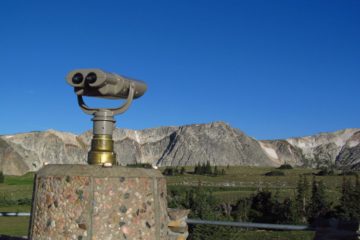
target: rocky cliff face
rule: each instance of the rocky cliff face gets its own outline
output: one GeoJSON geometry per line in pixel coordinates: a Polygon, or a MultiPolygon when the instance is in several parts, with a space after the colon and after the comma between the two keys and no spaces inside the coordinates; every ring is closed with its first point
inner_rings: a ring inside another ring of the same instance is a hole
{"type": "MultiPolygon", "coordinates": [[[[304,161],[310,166],[318,166],[332,164],[336,164],[339,166],[351,166],[345,163],[345,159],[338,155],[342,154],[348,144],[351,144],[351,147],[355,147],[360,143],[359,139],[353,139],[353,136],[358,134],[360,131],[360,129],[346,129],[330,133],[323,133],[312,136],[305,137],[301,138],[294,138],[286,140],[291,144],[301,149],[303,153],[304,157],[304,161]]],[[[360,161],[359,157],[358,160],[360,161]]]]}
{"type": "Polygon", "coordinates": [[[347,140],[345,145],[342,148],[340,152],[336,158],[336,162],[338,166],[347,166],[354,169],[360,169],[360,143],[359,145],[360,139],[360,131],[357,131],[347,140]]]}
{"type": "MultiPolygon", "coordinates": [[[[163,166],[192,165],[209,161],[214,165],[241,165],[264,166],[277,166],[286,162],[293,165],[314,167],[322,165],[335,164],[341,167],[360,168],[360,129],[348,129],[332,133],[325,133],[307,137],[282,140],[276,140],[258,141],[222,122],[217,122],[209,124],[196,124],[178,127],[165,127],[138,131],[123,129],[116,129],[114,133],[115,149],[119,164],[140,163],[149,163],[153,165],[163,166]]],[[[0,169],[6,174],[20,175],[30,171],[36,171],[45,164],[60,163],[86,163],[87,153],[91,139],[91,133],[87,132],[78,136],[74,134],[50,130],[43,132],[35,132],[0,136],[0,169]]]]}
{"type": "Polygon", "coordinates": [[[43,132],[34,132],[12,135],[0,136],[0,168],[5,174],[14,175],[20,175],[30,171],[35,171],[42,167],[44,164],[61,163],[85,163],[85,158],[87,150],[87,146],[82,142],[81,138],[73,134],[51,130],[43,132]]]}
{"type": "MultiPolygon", "coordinates": [[[[242,132],[222,122],[216,122],[209,124],[197,124],[178,127],[166,127],[137,131],[121,129],[116,129],[113,138],[115,142],[115,150],[118,156],[118,161],[123,164],[134,163],[149,163],[153,165],[163,166],[192,165],[208,161],[213,164],[222,165],[273,165],[273,162],[264,154],[259,143],[242,132]]],[[[89,132],[79,137],[88,145],[91,140],[91,135],[89,132]]]]}

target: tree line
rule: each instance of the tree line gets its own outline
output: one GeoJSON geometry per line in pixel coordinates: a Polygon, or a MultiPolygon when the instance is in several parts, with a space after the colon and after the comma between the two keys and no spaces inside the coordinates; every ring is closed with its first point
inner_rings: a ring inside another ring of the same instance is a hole
{"type": "MultiPolygon", "coordinates": [[[[334,218],[346,221],[354,221],[358,222],[360,219],[360,207],[359,203],[360,195],[360,185],[359,176],[343,176],[341,190],[341,196],[338,203],[331,202],[326,195],[326,187],[322,181],[317,179],[315,175],[311,177],[300,174],[296,188],[296,194],[295,198],[286,197],[281,200],[278,192],[272,192],[268,190],[259,190],[249,197],[244,197],[240,198],[234,203],[219,202],[215,198],[210,189],[202,187],[200,183],[197,187],[186,188],[188,190],[180,189],[172,189],[169,193],[169,207],[176,208],[186,208],[191,210],[190,218],[209,220],[237,221],[267,223],[290,224],[314,224],[317,220],[334,218]]],[[[204,239],[200,236],[211,236],[210,231],[215,237],[216,231],[221,233],[222,227],[211,227],[196,225],[190,227],[191,239],[204,239]]],[[[239,229],[226,229],[227,234],[233,234],[239,229]]],[[[217,239],[212,237],[208,239],[217,239]]]]}
{"type": "Polygon", "coordinates": [[[177,167],[166,167],[163,172],[163,175],[168,176],[183,175],[186,173],[194,174],[198,175],[202,175],[215,176],[225,175],[226,173],[225,169],[223,167],[221,170],[217,167],[219,166],[211,166],[210,162],[208,160],[206,163],[202,163],[202,164],[199,163],[195,165],[193,172],[186,172],[186,171],[185,167],[181,167],[180,169],[177,167]]]}

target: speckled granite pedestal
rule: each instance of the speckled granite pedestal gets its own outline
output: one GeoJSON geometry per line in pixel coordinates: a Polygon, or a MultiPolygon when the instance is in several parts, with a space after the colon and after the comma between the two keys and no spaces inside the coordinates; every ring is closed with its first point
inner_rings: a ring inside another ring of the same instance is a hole
{"type": "Polygon", "coordinates": [[[159,171],[151,169],[131,168],[116,166],[109,168],[104,168],[99,166],[81,165],[47,165],[37,173],[33,201],[31,226],[29,235],[30,239],[52,239],[56,240],[65,239],[83,240],[88,239],[94,240],[129,239],[157,240],[168,239],[167,232],[168,221],[166,195],[166,181],[159,171]]]}

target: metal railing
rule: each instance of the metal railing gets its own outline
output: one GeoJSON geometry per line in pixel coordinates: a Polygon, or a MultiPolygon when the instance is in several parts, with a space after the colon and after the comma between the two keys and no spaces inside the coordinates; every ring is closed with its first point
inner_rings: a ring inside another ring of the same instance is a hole
{"type": "Polygon", "coordinates": [[[313,231],[313,229],[306,225],[296,225],[276,224],[259,223],[241,222],[221,221],[197,220],[198,219],[196,219],[187,219],[186,221],[188,225],[193,225],[202,224],[207,225],[228,226],[232,227],[249,228],[267,229],[272,230],[284,230],[303,231],[307,231],[305,230],[313,231]]]}
{"type": "MultiPolygon", "coordinates": [[[[195,219],[187,219],[186,222],[187,224],[192,225],[202,224],[207,225],[228,226],[232,227],[249,228],[267,229],[274,230],[292,230],[297,231],[314,230],[309,227],[310,226],[304,225],[294,225],[278,224],[258,223],[242,222],[220,221],[201,220],[195,219]]],[[[31,216],[31,212],[0,212],[0,217],[14,217],[31,216]]]]}
{"type": "Polygon", "coordinates": [[[29,212],[0,212],[0,217],[18,217],[27,216],[31,216],[31,213],[29,212]]]}
{"type": "MultiPolygon", "coordinates": [[[[188,219],[187,218],[186,223],[190,225],[203,224],[208,225],[227,226],[245,228],[271,229],[274,230],[292,230],[297,231],[312,230],[309,226],[303,225],[295,225],[275,224],[259,223],[241,222],[219,221],[202,220],[194,219],[188,219]]],[[[14,217],[27,216],[31,216],[31,212],[0,212],[0,217],[14,217]]]]}

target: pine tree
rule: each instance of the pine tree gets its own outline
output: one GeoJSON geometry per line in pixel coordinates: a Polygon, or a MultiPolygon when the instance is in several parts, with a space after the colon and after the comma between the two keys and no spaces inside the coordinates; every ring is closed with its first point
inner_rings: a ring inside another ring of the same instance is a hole
{"type": "Polygon", "coordinates": [[[0,171],[0,183],[4,183],[5,177],[2,171],[0,171]]]}
{"type": "Polygon", "coordinates": [[[342,195],[340,201],[342,206],[346,206],[347,208],[347,205],[349,202],[351,198],[351,192],[353,192],[353,188],[350,179],[349,179],[344,176],[343,175],[342,188],[342,195]]]}
{"type": "Polygon", "coordinates": [[[339,214],[341,218],[349,220],[351,219],[355,219],[360,220],[360,207],[358,203],[360,195],[359,187],[360,189],[359,179],[357,175],[356,174],[355,185],[353,185],[350,178],[345,178],[347,177],[343,176],[342,189],[342,194],[340,200],[340,204],[337,208],[338,214],[339,214]]]}
{"type": "Polygon", "coordinates": [[[355,177],[355,186],[354,190],[355,194],[357,197],[357,199],[360,199],[360,179],[358,174],[356,174],[355,177]]]}
{"type": "Polygon", "coordinates": [[[163,172],[164,175],[167,176],[174,176],[174,169],[171,167],[166,167],[164,171],[163,172]]]}
{"type": "Polygon", "coordinates": [[[232,210],[232,215],[235,221],[242,221],[244,222],[249,221],[249,217],[250,205],[252,200],[249,198],[240,198],[235,205],[233,211],[232,210]]]}
{"type": "Polygon", "coordinates": [[[206,174],[206,167],[205,163],[202,163],[200,169],[200,174],[206,174]]]}
{"type": "Polygon", "coordinates": [[[208,160],[205,166],[205,174],[212,174],[212,171],[211,166],[209,161],[208,160]]]}
{"type": "Polygon", "coordinates": [[[219,174],[219,171],[216,165],[214,168],[214,170],[213,175],[216,176],[220,175],[219,174]]]}
{"type": "Polygon", "coordinates": [[[200,169],[201,171],[200,167],[201,169],[200,164],[201,163],[197,163],[194,169],[194,174],[200,174],[200,169]]]}
{"type": "Polygon", "coordinates": [[[274,218],[275,216],[273,213],[274,202],[272,200],[272,196],[271,192],[267,191],[260,191],[254,196],[253,196],[252,200],[249,215],[249,219],[250,217],[251,221],[258,222],[270,223],[274,222],[274,218]]]}
{"type": "Polygon", "coordinates": [[[360,196],[360,181],[359,176],[357,173],[355,177],[356,178],[355,181],[354,193],[353,196],[352,201],[354,208],[354,216],[359,222],[360,220],[360,206],[359,202],[360,196]]]}
{"type": "Polygon", "coordinates": [[[188,208],[191,209],[190,217],[193,217],[203,219],[214,219],[216,203],[215,199],[211,192],[210,192],[206,190],[199,184],[200,185],[190,190],[189,194],[187,196],[189,205],[188,208]]]}
{"type": "Polygon", "coordinates": [[[328,204],[326,201],[325,191],[325,187],[322,181],[317,181],[315,177],[313,177],[312,186],[312,192],[308,213],[308,220],[310,223],[319,217],[325,216],[329,208],[328,204]]]}
{"type": "Polygon", "coordinates": [[[306,176],[304,176],[303,179],[303,184],[305,199],[305,205],[307,206],[308,203],[310,198],[310,185],[308,180],[306,176]]]}
{"type": "Polygon", "coordinates": [[[309,184],[307,180],[306,176],[300,175],[298,181],[296,190],[297,192],[295,200],[297,215],[300,221],[301,222],[305,223],[306,222],[306,218],[307,212],[306,213],[309,197],[309,184]]]}
{"type": "Polygon", "coordinates": [[[292,223],[295,221],[295,217],[296,215],[293,210],[294,208],[293,204],[290,198],[286,198],[283,202],[278,201],[280,200],[275,200],[273,206],[272,213],[273,219],[273,223],[292,223]]]}

